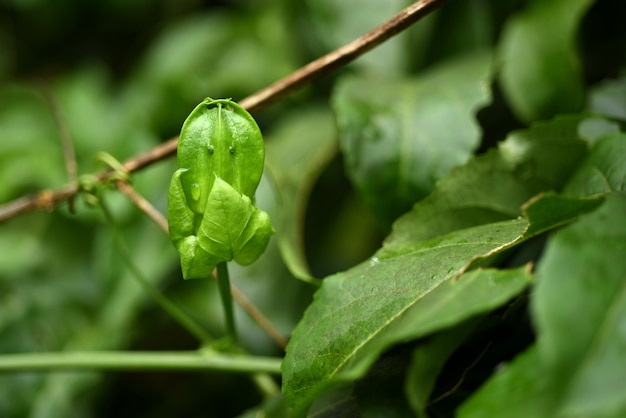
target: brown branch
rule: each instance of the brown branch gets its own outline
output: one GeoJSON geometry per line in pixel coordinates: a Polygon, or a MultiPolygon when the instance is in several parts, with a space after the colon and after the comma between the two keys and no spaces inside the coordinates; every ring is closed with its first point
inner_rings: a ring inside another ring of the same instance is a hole
{"type": "Polygon", "coordinates": [[[169,234],[168,223],[164,215],[160,212],[148,201],[141,195],[128,183],[124,181],[119,180],[115,182],[119,190],[123,192],[132,202],[167,234],[169,234]]]}
{"type": "Polygon", "coordinates": [[[244,310],[270,337],[278,346],[284,350],[286,348],[288,341],[265,315],[234,285],[231,285],[231,293],[234,299],[244,310]]]}
{"type": "MultiPolygon", "coordinates": [[[[406,8],[395,16],[364,35],[328,54],[310,63],[284,78],[239,102],[241,106],[253,113],[321,77],[343,66],[402,31],[443,4],[446,0],[419,0],[406,8]]],[[[0,223],[20,215],[36,210],[51,210],[64,201],[71,198],[77,194],[79,190],[76,182],[57,189],[43,191],[34,196],[25,196],[0,206],[0,223]]],[[[178,138],[174,137],[150,150],[126,161],[123,165],[128,172],[133,172],[155,163],[172,155],[176,152],[178,138]]],[[[110,170],[97,173],[96,177],[102,181],[108,177],[110,170]]]]}
{"type": "Polygon", "coordinates": [[[275,83],[239,102],[240,105],[252,113],[276,101],[319,78],[334,71],[350,62],[404,30],[435,9],[443,4],[445,0],[420,0],[407,7],[392,18],[351,42],[328,54],[321,57],[275,83]]]}

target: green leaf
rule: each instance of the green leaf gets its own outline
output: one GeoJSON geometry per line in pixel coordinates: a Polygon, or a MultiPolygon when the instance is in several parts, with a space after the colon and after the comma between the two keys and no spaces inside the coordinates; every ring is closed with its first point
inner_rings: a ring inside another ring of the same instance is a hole
{"type": "MultiPolygon", "coordinates": [[[[234,260],[242,265],[248,265],[255,261],[265,249],[273,232],[267,213],[255,207],[249,197],[238,192],[226,182],[219,177],[215,177],[210,191],[207,197],[203,215],[196,235],[183,236],[178,234],[172,236],[181,258],[181,266],[183,270],[183,278],[207,278],[218,263],[234,260]]],[[[173,192],[170,199],[170,215],[179,213],[186,209],[180,203],[179,195],[173,192]],[[180,211],[172,208],[172,201],[176,208],[180,207],[180,211]]],[[[174,188],[174,191],[183,190],[174,188]]]]}
{"type": "Polygon", "coordinates": [[[589,110],[594,113],[597,113],[622,120],[626,120],[626,73],[614,80],[607,80],[597,86],[591,90],[589,98],[589,110]]]}
{"type": "Polygon", "coordinates": [[[409,347],[401,347],[382,356],[370,369],[366,375],[358,380],[354,385],[353,393],[361,416],[371,418],[402,418],[411,416],[411,410],[403,390],[404,379],[406,374],[406,367],[411,353],[409,347]]]}
{"type": "Polygon", "coordinates": [[[483,386],[460,410],[459,418],[490,416],[532,417],[622,417],[626,412],[626,399],[622,393],[626,382],[626,351],[624,347],[623,321],[626,316],[626,262],[624,256],[626,245],[626,224],[623,217],[626,212],[626,196],[619,194],[609,196],[600,208],[571,225],[556,233],[548,243],[544,256],[537,268],[538,283],[531,299],[531,309],[538,335],[536,345],[521,355],[483,386]]]}
{"type": "Polygon", "coordinates": [[[206,211],[199,229],[198,241],[203,249],[214,251],[215,256],[222,257],[221,262],[233,259],[242,265],[248,265],[255,261],[264,250],[273,232],[267,213],[255,207],[249,198],[236,192],[230,185],[218,177],[215,181],[207,202],[206,211]]]}
{"type": "Polygon", "coordinates": [[[503,303],[526,286],[531,278],[522,270],[500,272],[493,270],[476,270],[456,280],[448,280],[462,270],[467,260],[486,253],[507,244],[508,239],[518,237],[526,222],[491,225],[487,230],[481,227],[457,234],[454,238],[467,243],[442,241],[437,247],[415,249],[375,263],[362,265],[344,273],[327,278],[292,337],[283,366],[284,391],[289,401],[295,405],[305,404],[327,385],[339,381],[348,381],[362,376],[384,349],[395,343],[411,340],[453,325],[471,316],[503,303]],[[488,235],[497,234],[496,230],[504,235],[497,241],[479,244],[467,241],[488,239],[488,235]]]}
{"type": "Polygon", "coordinates": [[[348,173],[366,204],[379,218],[388,223],[409,209],[411,205],[431,192],[436,180],[447,174],[452,167],[465,163],[472,154],[479,142],[479,130],[473,113],[490,98],[485,83],[490,71],[490,54],[476,53],[442,64],[414,78],[384,80],[362,76],[347,77],[337,86],[332,99],[340,130],[340,146],[345,157],[348,173]]]}
{"type": "Polygon", "coordinates": [[[545,391],[545,373],[541,366],[541,361],[535,345],[533,346],[517,357],[510,363],[506,365],[481,387],[478,392],[460,407],[457,412],[457,418],[476,418],[504,416],[508,418],[526,418],[530,417],[547,418],[554,416],[546,413],[551,394],[545,391]]]}
{"type": "Polygon", "coordinates": [[[499,253],[539,233],[560,225],[598,206],[602,199],[576,199],[549,195],[535,201],[525,209],[529,219],[522,218],[464,229],[429,241],[386,245],[367,261],[347,271],[326,278],[300,323],[294,332],[283,365],[284,392],[289,402],[299,408],[306,407],[316,394],[332,383],[351,380],[362,376],[384,349],[396,343],[408,341],[456,324],[482,312],[486,312],[505,302],[524,288],[532,278],[524,269],[510,270],[476,270],[462,275],[474,262],[499,253]],[[567,203],[573,209],[553,214],[554,199],[567,203]]]}
{"type": "Polygon", "coordinates": [[[626,190],[626,166],[623,161],[626,161],[626,134],[622,133],[616,133],[604,137],[596,143],[588,157],[573,175],[564,192],[571,195],[582,196],[586,196],[599,193],[607,193],[626,190]]]}
{"type": "Polygon", "coordinates": [[[626,197],[622,195],[608,196],[606,203],[598,210],[555,235],[547,247],[545,256],[538,266],[537,273],[539,280],[531,306],[539,335],[537,344],[543,361],[550,369],[552,382],[556,388],[564,388],[562,403],[559,409],[564,416],[597,416],[618,411],[626,415],[626,399],[622,390],[626,385],[626,355],[623,323],[626,317],[626,260],[623,255],[626,245],[626,223],[623,218],[626,211],[626,197]]]}
{"type": "Polygon", "coordinates": [[[322,170],[337,151],[336,132],[332,114],[324,109],[313,108],[289,116],[269,134],[266,149],[266,166],[276,187],[280,204],[280,211],[274,222],[276,228],[279,248],[286,265],[295,277],[309,282],[313,279],[306,259],[303,240],[303,224],[308,198],[315,181],[322,170]]]}
{"type": "MultiPolygon", "coordinates": [[[[436,28],[429,40],[429,61],[424,64],[431,64],[436,60],[475,50],[479,50],[492,47],[495,29],[493,16],[494,6],[484,1],[474,1],[470,2],[452,2],[444,3],[438,10],[433,13],[433,17],[436,21],[436,28]]],[[[417,26],[422,26],[424,22],[421,18],[417,26]]],[[[411,54],[414,54],[414,47],[411,45],[411,54]]]]}
{"type": "Polygon", "coordinates": [[[244,413],[238,416],[238,418],[256,418],[260,417],[279,418],[289,418],[289,410],[282,394],[277,396],[264,400],[262,404],[252,409],[248,410],[244,413]]]}
{"type": "Polygon", "coordinates": [[[582,74],[575,48],[576,33],[581,19],[594,0],[535,0],[528,3],[527,7],[509,20],[505,25],[498,49],[501,70],[499,78],[504,94],[518,118],[527,122],[552,117],[558,113],[576,112],[582,108],[585,98],[582,74]]]}
{"type": "Polygon", "coordinates": [[[414,413],[420,418],[426,418],[426,408],[438,376],[441,370],[450,356],[475,328],[478,319],[471,319],[449,329],[436,334],[413,351],[405,384],[405,392],[414,413]]]}
{"type": "Polygon", "coordinates": [[[513,132],[499,145],[498,149],[472,159],[466,165],[457,168],[439,182],[434,192],[394,223],[392,232],[384,243],[414,242],[433,238],[456,230],[516,217],[521,214],[520,209],[523,203],[541,191],[561,189],[573,171],[584,157],[587,150],[585,142],[579,139],[579,127],[587,120],[577,116],[564,116],[550,121],[533,124],[529,129],[513,132]],[[552,158],[558,153],[559,159],[552,158]]]}

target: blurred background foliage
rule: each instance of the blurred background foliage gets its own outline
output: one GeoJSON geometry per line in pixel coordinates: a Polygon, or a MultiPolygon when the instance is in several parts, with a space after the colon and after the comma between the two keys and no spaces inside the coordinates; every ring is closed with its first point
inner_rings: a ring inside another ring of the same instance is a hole
{"type": "MultiPolygon", "coordinates": [[[[269,211],[279,232],[260,262],[246,269],[233,266],[233,282],[267,315],[283,334],[288,336],[310,301],[314,289],[293,277],[301,275],[325,276],[360,262],[378,248],[394,219],[431,191],[437,179],[478,152],[486,150],[512,130],[559,113],[589,109],[623,118],[624,109],[606,99],[624,91],[624,81],[614,81],[626,61],[625,3],[617,1],[459,0],[447,2],[443,8],[352,64],[255,114],[268,143],[268,172],[257,194],[259,205],[269,211]],[[414,149],[402,154],[394,144],[380,145],[376,138],[412,135],[417,131],[414,149]],[[424,169],[412,174],[394,171],[405,162],[424,169]],[[535,62],[546,62],[541,56],[551,57],[546,69],[536,69],[535,62]],[[368,138],[363,149],[354,138],[368,138]]],[[[75,148],[79,175],[102,168],[93,159],[102,150],[123,161],[177,134],[188,113],[205,96],[241,99],[381,23],[411,2],[404,0],[222,0],[102,1],[0,0],[0,202],[67,183],[60,134],[66,127],[75,148]]],[[[0,225],[0,353],[60,350],[121,349],[168,350],[197,349],[198,343],[159,309],[137,286],[113,244],[114,229],[79,198],[72,214],[65,205],[50,213],[30,213],[0,225]]],[[[0,417],[97,417],[238,416],[262,400],[246,377],[212,373],[23,373],[0,376],[0,417]]],[[[223,334],[221,313],[213,281],[181,281],[177,256],[166,235],[116,191],[104,195],[140,269],[171,298],[217,337],[223,334]]],[[[133,175],[135,189],[165,213],[169,178],[176,167],[173,157],[133,175]]],[[[253,354],[281,355],[281,350],[240,309],[237,314],[244,346],[253,354]]]]}

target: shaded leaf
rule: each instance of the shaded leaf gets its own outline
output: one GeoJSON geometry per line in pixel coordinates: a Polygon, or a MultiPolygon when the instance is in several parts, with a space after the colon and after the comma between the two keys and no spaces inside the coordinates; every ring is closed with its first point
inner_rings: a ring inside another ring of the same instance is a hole
{"type": "Polygon", "coordinates": [[[626,224],[623,217],[626,212],[626,197],[615,194],[607,197],[606,202],[597,210],[555,234],[549,242],[537,269],[538,283],[531,299],[531,307],[538,334],[537,343],[494,376],[460,409],[459,418],[488,416],[535,417],[622,417],[626,412],[626,399],[622,391],[626,383],[626,354],[623,324],[626,317],[626,263],[623,255],[626,244],[626,224]]]}
{"type": "Polygon", "coordinates": [[[466,338],[475,327],[477,320],[473,319],[462,323],[455,327],[441,332],[426,341],[413,351],[405,384],[405,392],[413,411],[417,417],[426,418],[426,407],[439,374],[450,356],[466,338]]]}
{"type": "Polygon", "coordinates": [[[501,70],[499,78],[505,96],[518,117],[526,122],[551,117],[558,113],[574,112],[580,110],[584,103],[584,87],[580,64],[576,55],[575,44],[577,30],[581,19],[593,0],[535,0],[528,3],[527,7],[509,20],[504,28],[499,47],[499,58],[501,70]]]}
{"type": "Polygon", "coordinates": [[[476,53],[446,62],[414,78],[399,78],[383,80],[364,76],[346,77],[337,87],[332,98],[340,130],[340,145],[345,158],[349,176],[355,184],[364,201],[379,218],[388,224],[418,201],[432,191],[435,181],[447,174],[452,167],[465,163],[478,145],[479,131],[473,113],[490,98],[485,83],[490,71],[490,54],[476,53]]]}
{"type": "Polygon", "coordinates": [[[520,209],[523,203],[541,191],[561,189],[573,171],[584,157],[587,149],[585,142],[579,139],[579,126],[587,120],[578,116],[563,116],[547,122],[535,123],[530,129],[513,132],[499,145],[498,149],[472,159],[465,165],[452,170],[449,175],[439,181],[435,191],[394,223],[392,232],[385,242],[386,244],[419,241],[433,238],[456,230],[516,217],[521,214],[520,209]],[[558,153],[559,159],[553,158],[558,153]]]}
{"type": "Polygon", "coordinates": [[[551,373],[549,378],[554,387],[565,389],[559,409],[564,416],[597,416],[620,411],[621,415],[626,414],[626,400],[623,390],[626,385],[626,338],[624,332],[624,324],[626,320],[626,260],[623,253],[626,248],[626,198],[622,195],[608,196],[606,203],[598,210],[555,235],[547,247],[545,256],[538,266],[537,273],[539,279],[531,306],[539,335],[537,343],[542,360],[548,366],[551,373]]]}
{"type": "Polygon", "coordinates": [[[331,113],[323,109],[314,108],[292,115],[272,131],[269,136],[266,148],[266,166],[276,187],[280,204],[278,216],[273,219],[277,232],[278,244],[285,263],[295,277],[307,281],[312,280],[305,254],[303,239],[303,224],[308,198],[315,181],[323,168],[336,153],[337,149],[334,119],[331,113]]]}
{"type": "Polygon", "coordinates": [[[289,418],[289,411],[285,400],[282,395],[278,395],[278,396],[267,399],[262,404],[255,408],[247,411],[237,418],[257,418],[261,417],[276,418],[289,418]]]}
{"type": "Polygon", "coordinates": [[[403,418],[411,415],[411,410],[403,390],[404,379],[406,374],[406,367],[411,353],[409,347],[401,347],[384,354],[370,369],[367,374],[355,383],[353,393],[357,401],[360,416],[370,418],[403,418]]]}
{"type": "Polygon", "coordinates": [[[317,398],[306,415],[307,418],[326,418],[355,417],[359,416],[358,407],[356,400],[352,394],[353,388],[353,384],[344,384],[336,387],[332,390],[323,394],[317,398]]]}
{"type": "Polygon", "coordinates": [[[474,396],[457,410],[457,418],[482,418],[486,416],[504,416],[512,418],[525,418],[529,417],[546,418],[552,416],[546,414],[547,405],[551,394],[546,392],[544,388],[544,370],[540,367],[541,362],[536,347],[532,347],[514,359],[511,363],[506,365],[478,390],[474,396]]]}

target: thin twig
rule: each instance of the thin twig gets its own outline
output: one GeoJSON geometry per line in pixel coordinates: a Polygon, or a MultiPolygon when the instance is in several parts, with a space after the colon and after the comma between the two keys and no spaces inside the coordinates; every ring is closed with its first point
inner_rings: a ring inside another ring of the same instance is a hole
{"type": "MultiPolygon", "coordinates": [[[[371,49],[404,30],[443,4],[446,0],[419,0],[411,5],[395,16],[366,34],[330,53],[312,62],[279,81],[256,93],[240,101],[240,105],[253,113],[319,78],[352,61],[371,49]]],[[[57,189],[43,191],[34,196],[25,196],[0,206],[0,224],[14,217],[37,210],[50,210],[79,193],[77,183],[72,183],[57,189]]],[[[123,165],[128,172],[136,171],[173,155],[176,151],[178,137],[174,137],[146,152],[127,160],[123,165]]],[[[96,177],[101,181],[107,178],[110,171],[97,172],[96,177]]]]}
{"type": "Polygon", "coordinates": [[[233,298],[256,323],[273,339],[276,344],[284,350],[286,348],[288,341],[265,315],[235,286],[231,284],[231,290],[233,298]]]}
{"type": "Polygon", "coordinates": [[[116,185],[120,191],[121,191],[143,212],[151,219],[167,234],[169,233],[167,220],[160,211],[159,211],[148,201],[142,196],[127,182],[120,180],[116,181],[116,185]]]}
{"type": "Polygon", "coordinates": [[[319,58],[291,74],[238,103],[252,113],[276,101],[319,78],[332,72],[350,62],[404,30],[442,4],[446,0],[421,0],[412,4],[390,19],[363,35],[338,49],[319,58]]]}
{"type": "MultiPolygon", "coordinates": [[[[77,164],[73,142],[70,130],[61,108],[58,103],[55,96],[50,87],[47,83],[42,82],[41,87],[44,97],[48,103],[55,121],[57,125],[63,151],[67,175],[70,184],[74,184],[78,182],[77,168],[77,164]]],[[[73,213],[73,200],[69,198],[70,209],[73,213]]]]}

